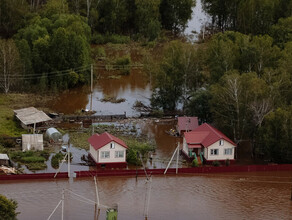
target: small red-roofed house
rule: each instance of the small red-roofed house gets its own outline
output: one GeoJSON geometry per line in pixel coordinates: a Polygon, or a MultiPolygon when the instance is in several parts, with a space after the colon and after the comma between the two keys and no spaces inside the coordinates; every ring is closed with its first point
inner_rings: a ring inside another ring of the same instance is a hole
{"type": "Polygon", "coordinates": [[[88,139],[89,145],[90,143],[89,155],[95,162],[98,167],[105,167],[110,168],[121,167],[125,167],[127,166],[126,159],[126,149],[128,148],[124,141],[106,132],[105,132],[101,134],[95,134],[88,139]]]}
{"type": "Polygon", "coordinates": [[[199,126],[198,122],[198,118],[196,117],[178,117],[178,120],[176,128],[178,133],[180,134],[178,135],[182,135],[185,132],[192,131],[198,127],[199,126]]]}
{"type": "Polygon", "coordinates": [[[193,131],[184,133],[183,142],[183,147],[182,152],[187,158],[191,159],[195,157],[199,159],[202,157],[207,164],[214,161],[224,161],[228,160],[231,162],[233,162],[235,158],[235,150],[236,144],[220,131],[208,124],[204,123],[193,131]]]}

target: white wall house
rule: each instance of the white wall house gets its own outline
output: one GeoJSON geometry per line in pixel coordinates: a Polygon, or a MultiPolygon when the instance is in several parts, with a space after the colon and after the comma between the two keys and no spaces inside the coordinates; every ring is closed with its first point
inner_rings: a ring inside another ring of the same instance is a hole
{"type": "Polygon", "coordinates": [[[201,153],[204,159],[204,160],[208,162],[218,160],[216,161],[231,160],[235,160],[235,150],[236,144],[221,132],[207,123],[203,124],[193,131],[184,133],[183,143],[183,147],[182,152],[189,158],[193,158],[195,153],[198,158],[201,153]]]}
{"type": "Polygon", "coordinates": [[[89,151],[90,155],[97,165],[97,166],[110,167],[124,167],[126,164],[126,149],[128,148],[126,144],[120,139],[106,132],[100,135],[98,134],[95,134],[88,139],[88,141],[90,145],[90,149],[89,151]]]}

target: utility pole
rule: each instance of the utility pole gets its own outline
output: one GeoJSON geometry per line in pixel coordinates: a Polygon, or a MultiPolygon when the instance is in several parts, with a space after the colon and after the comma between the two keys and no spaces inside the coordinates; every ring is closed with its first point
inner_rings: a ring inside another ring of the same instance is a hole
{"type": "MultiPolygon", "coordinates": [[[[176,153],[178,154],[179,152],[179,142],[178,145],[173,154],[168,164],[164,173],[165,175],[167,171],[176,153]]],[[[178,171],[178,159],[177,162],[177,167],[176,174],[178,171]]]]}
{"type": "Polygon", "coordinates": [[[180,143],[178,143],[177,150],[177,155],[176,168],[176,174],[178,174],[178,165],[179,157],[179,153],[180,143]]]}
{"type": "Polygon", "coordinates": [[[70,151],[70,138],[68,141],[68,178],[70,178],[70,158],[71,160],[70,151]]]}
{"type": "Polygon", "coordinates": [[[64,188],[62,191],[62,220],[64,220],[64,188]]]}
{"type": "Polygon", "coordinates": [[[91,64],[91,91],[90,106],[90,110],[92,113],[92,99],[93,85],[93,64],[91,64]]]}

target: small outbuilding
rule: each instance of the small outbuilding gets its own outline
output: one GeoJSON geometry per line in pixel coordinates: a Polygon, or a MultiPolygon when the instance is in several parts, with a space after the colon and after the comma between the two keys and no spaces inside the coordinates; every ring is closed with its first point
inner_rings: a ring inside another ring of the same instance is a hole
{"type": "Polygon", "coordinates": [[[47,129],[45,135],[46,140],[50,141],[51,142],[61,142],[62,140],[62,135],[57,129],[52,127],[52,128],[47,129]]]}
{"type": "Polygon", "coordinates": [[[95,134],[88,139],[90,146],[89,156],[93,159],[98,167],[105,167],[109,168],[118,167],[126,167],[127,163],[126,162],[126,151],[128,147],[127,146],[124,141],[106,132],[105,132],[101,134],[95,134]]]}
{"type": "Polygon", "coordinates": [[[43,151],[43,135],[41,134],[23,134],[22,137],[22,151],[37,150],[43,151]]]}
{"type": "Polygon", "coordinates": [[[178,120],[176,128],[178,133],[180,136],[185,132],[192,131],[198,127],[199,126],[198,122],[198,118],[196,117],[178,117],[177,121],[178,120]]]}
{"type": "Polygon", "coordinates": [[[1,165],[8,166],[9,166],[9,158],[7,154],[0,154],[0,167],[1,165]]]}
{"type": "Polygon", "coordinates": [[[33,107],[28,107],[30,108],[26,108],[15,110],[14,111],[15,117],[21,122],[21,126],[25,129],[37,128],[45,125],[45,123],[52,120],[49,116],[42,111],[39,110],[33,107]]]}

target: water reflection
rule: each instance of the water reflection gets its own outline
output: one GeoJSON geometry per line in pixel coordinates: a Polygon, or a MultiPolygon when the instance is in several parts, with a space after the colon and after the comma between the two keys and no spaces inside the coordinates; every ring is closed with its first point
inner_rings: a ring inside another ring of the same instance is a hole
{"type": "MultiPolygon", "coordinates": [[[[110,114],[124,114],[125,111],[127,116],[137,116],[141,114],[132,108],[136,101],[140,101],[146,105],[149,105],[150,103],[149,99],[151,95],[151,87],[146,76],[139,70],[133,69],[129,75],[114,79],[108,78],[109,74],[113,74],[112,72],[108,72],[104,71],[99,73],[99,78],[94,86],[92,97],[92,110],[96,111],[96,114],[101,114],[105,115],[110,114]],[[124,98],[126,102],[119,103],[101,102],[101,98],[102,99],[107,96],[118,98],[124,98]]],[[[73,89],[72,89],[61,94],[58,99],[53,101],[52,108],[53,110],[67,114],[71,114],[75,112],[85,108],[90,109],[91,103],[91,99],[90,90],[89,86],[85,86],[73,89]]]]}

